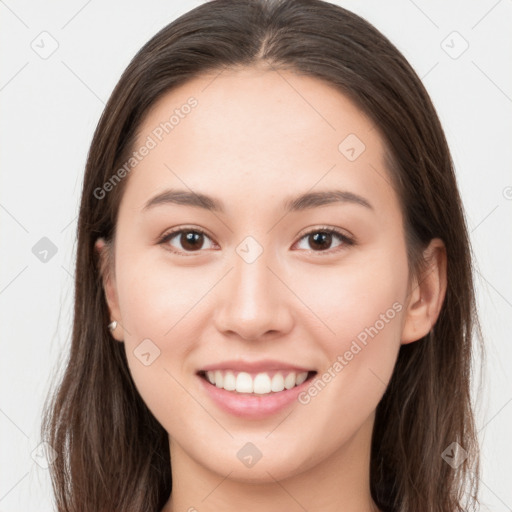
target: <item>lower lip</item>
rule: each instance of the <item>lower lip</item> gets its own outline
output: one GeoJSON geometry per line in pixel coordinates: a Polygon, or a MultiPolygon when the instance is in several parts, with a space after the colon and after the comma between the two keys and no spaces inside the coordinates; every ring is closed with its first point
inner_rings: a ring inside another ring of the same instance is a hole
{"type": "Polygon", "coordinates": [[[259,395],[257,394],[238,393],[234,391],[228,391],[222,388],[218,388],[202,377],[198,376],[204,388],[213,401],[218,407],[232,415],[245,418],[258,419],[264,418],[283,410],[297,400],[299,393],[305,389],[311,382],[312,378],[308,378],[305,382],[288,390],[259,395]]]}

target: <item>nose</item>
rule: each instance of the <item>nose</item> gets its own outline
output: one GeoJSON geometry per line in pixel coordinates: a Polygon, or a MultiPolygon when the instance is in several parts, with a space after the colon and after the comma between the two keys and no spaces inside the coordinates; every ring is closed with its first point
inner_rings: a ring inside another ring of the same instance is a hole
{"type": "Polygon", "coordinates": [[[245,340],[253,341],[270,337],[278,337],[290,331],[293,325],[292,302],[292,294],[282,281],[286,282],[276,265],[272,263],[264,251],[255,261],[249,262],[242,257],[235,253],[230,261],[233,267],[227,276],[220,291],[221,295],[215,315],[215,323],[218,330],[228,336],[237,336],[245,340]]]}

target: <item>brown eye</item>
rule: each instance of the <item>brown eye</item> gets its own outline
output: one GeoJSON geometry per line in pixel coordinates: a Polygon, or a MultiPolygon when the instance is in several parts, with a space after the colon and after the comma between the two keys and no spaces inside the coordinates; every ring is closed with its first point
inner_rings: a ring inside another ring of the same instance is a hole
{"type": "Polygon", "coordinates": [[[180,236],[179,240],[182,246],[186,250],[196,250],[201,249],[204,242],[204,235],[201,233],[189,231],[190,232],[182,232],[180,236]]]}
{"type": "Polygon", "coordinates": [[[313,249],[321,249],[319,250],[329,249],[332,243],[332,234],[324,232],[319,232],[312,234],[308,235],[308,240],[310,244],[313,249]]]}
{"type": "Polygon", "coordinates": [[[305,247],[306,250],[317,252],[325,252],[333,248],[333,242],[338,238],[338,242],[334,247],[335,249],[341,246],[353,245],[354,243],[352,239],[335,229],[329,228],[323,228],[321,229],[317,229],[305,234],[301,239],[302,242],[304,239],[309,247],[305,247]]]}
{"type": "MultiPolygon", "coordinates": [[[[174,252],[183,253],[197,252],[204,248],[205,242],[211,239],[203,231],[195,229],[182,229],[170,233],[164,236],[160,242],[162,244],[167,244],[171,246],[174,252]]],[[[210,246],[205,248],[211,248],[210,246]]]]}

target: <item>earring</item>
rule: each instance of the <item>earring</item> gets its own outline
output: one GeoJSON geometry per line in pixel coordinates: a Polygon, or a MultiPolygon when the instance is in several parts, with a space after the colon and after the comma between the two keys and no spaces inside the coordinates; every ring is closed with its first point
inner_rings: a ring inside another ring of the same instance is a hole
{"type": "Polygon", "coordinates": [[[108,326],[108,328],[112,331],[114,331],[116,328],[118,323],[115,320],[111,322],[108,326]]]}

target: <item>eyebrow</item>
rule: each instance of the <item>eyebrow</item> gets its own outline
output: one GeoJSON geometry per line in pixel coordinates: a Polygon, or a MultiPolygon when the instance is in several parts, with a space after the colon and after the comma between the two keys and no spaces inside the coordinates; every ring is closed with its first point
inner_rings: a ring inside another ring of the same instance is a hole
{"type": "MultiPolygon", "coordinates": [[[[365,198],[352,192],[340,190],[326,190],[328,191],[307,192],[296,197],[292,197],[285,200],[284,205],[285,212],[300,211],[335,203],[343,203],[356,204],[367,208],[373,210],[372,206],[365,198]]],[[[152,197],[143,208],[143,212],[160,205],[173,204],[191,206],[196,207],[215,212],[224,213],[225,209],[222,202],[215,198],[202,193],[175,189],[168,189],[152,197]]]]}

